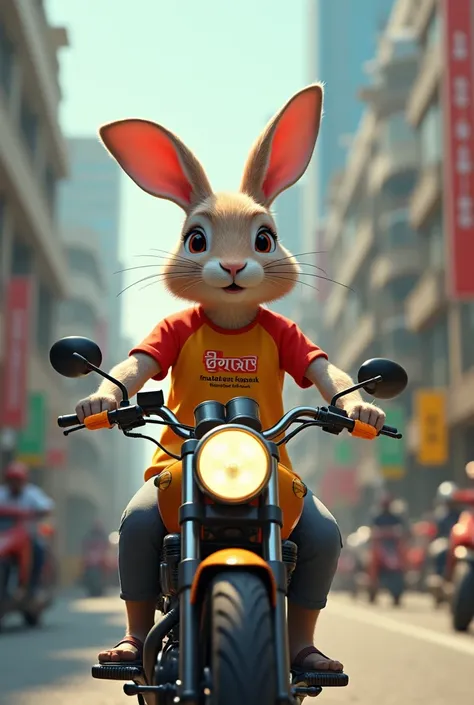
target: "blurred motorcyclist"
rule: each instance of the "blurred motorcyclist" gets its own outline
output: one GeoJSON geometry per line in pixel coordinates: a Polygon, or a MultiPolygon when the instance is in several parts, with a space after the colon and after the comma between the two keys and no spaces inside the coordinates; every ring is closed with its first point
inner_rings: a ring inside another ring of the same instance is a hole
{"type": "Polygon", "coordinates": [[[43,538],[39,534],[37,530],[37,521],[50,514],[54,507],[54,501],[44,493],[40,487],[29,482],[29,469],[26,464],[18,461],[13,461],[6,468],[4,472],[4,484],[0,485],[0,506],[7,508],[11,507],[28,511],[33,514],[29,527],[32,543],[32,564],[29,587],[30,591],[33,595],[37,592],[46,556],[46,550],[43,538]]]}
{"type": "MultiPolygon", "coordinates": [[[[458,490],[458,486],[452,482],[442,482],[438,488],[435,499],[436,505],[434,513],[434,519],[436,527],[436,534],[435,539],[448,539],[452,529],[458,521],[460,516],[461,510],[455,499],[455,494],[458,490]]],[[[434,565],[436,574],[441,576],[445,573],[448,551],[447,545],[443,550],[439,550],[434,556],[434,565]]]]}
{"type": "Polygon", "coordinates": [[[401,527],[408,533],[408,524],[403,514],[399,511],[395,511],[396,500],[390,493],[383,493],[380,498],[373,513],[371,523],[372,527],[388,528],[389,527],[401,527]]]}
{"type": "Polygon", "coordinates": [[[83,546],[84,552],[87,548],[90,544],[98,545],[99,543],[104,545],[104,549],[108,548],[109,544],[108,536],[106,532],[103,524],[100,519],[96,519],[93,523],[90,529],[87,533],[83,541],[83,546]]]}

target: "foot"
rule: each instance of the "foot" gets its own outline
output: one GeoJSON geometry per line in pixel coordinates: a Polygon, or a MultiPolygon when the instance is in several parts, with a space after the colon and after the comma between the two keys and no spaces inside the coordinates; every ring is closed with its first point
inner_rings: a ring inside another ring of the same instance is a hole
{"type": "Polygon", "coordinates": [[[127,636],[114,647],[112,649],[100,652],[98,656],[99,663],[110,662],[133,662],[141,660],[143,647],[142,641],[132,636],[127,636]]]}
{"type": "Polygon", "coordinates": [[[343,672],[343,664],[326,656],[312,645],[301,650],[293,661],[292,667],[299,670],[310,671],[326,671],[343,672]]]}

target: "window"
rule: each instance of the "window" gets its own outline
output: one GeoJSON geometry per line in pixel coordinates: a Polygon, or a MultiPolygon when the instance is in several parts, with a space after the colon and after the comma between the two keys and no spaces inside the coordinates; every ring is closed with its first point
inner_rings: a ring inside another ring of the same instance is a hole
{"type": "Polygon", "coordinates": [[[410,275],[398,278],[391,281],[385,286],[390,299],[398,303],[403,303],[407,298],[411,292],[417,281],[417,277],[413,275],[410,275]]]}
{"type": "Polygon", "coordinates": [[[394,113],[387,119],[382,132],[381,146],[388,151],[391,151],[397,148],[400,144],[414,143],[415,137],[414,131],[408,123],[404,112],[394,113]]]}
{"type": "Polygon", "coordinates": [[[445,245],[441,213],[439,210],[434,218],[432,218],[429,224],[424,230],[426,256],[428,265],[438,270],[443,269],[445,265],[445,245]]]}
{"type": "Polygon", "coordinates": [[[13,247],[11,265],[11,273],[14,275],[26,275],[31,273],[33,268],[33,252],[30,246],[19,237],[15,236],[13,247]]]}
{"type": "Polygon", "coordinates": [[[55,300],[49,288],[42,283],[39,284],[38,299],[37,334],[36,337],[38,347],[41,352],[48,352],[52,343],[53,335],[53,328],[55,305],[55,300]]]}
{"type": "Polygon", "coordinates": [[[443,387],[447,385],[449,381],[449,367],[447,318],[443,315],[432,327],[422,334],[423,348],[423,366],[425,378],[424,383],[430,386],[439,387],[443,387]]]}
{"type": "Polygon", "coordinates": [[[463,372],[474,368],[474,302],[465,302],[461,304],[461,343],[462,365],[463,372]]]}
{"type": "Polygon", "coordinates": [[[14,46],[6,33],[6,26],[0,22],[0,86],[5,94],[5,95],[9,96],[11,91],[13,74],[14,54],[14,46]]]}
{"type": "Polygon", "coordinates": [[[441,162],[443,155],[443,139],[441,119],[441,112],[439,102],[432,104],[425,113],[418,130],[420,151],[420,159],[423,167],[427,167],[441,162]]]}
{"type": "Polygon", "coordinates": [[[35,153],[37,144],[38,128],[38,119],[36,115],[30,107],[25,97],[24,97],[21,104],[20,121],[21,129],[26,145],[33,156],[35,153]]]}
{"type": "Polygon", "coordinates": [[[69,246],[67,249],[67,257],[70,270],[82,273],[93,279],[101,287],[101,274],[96,260],[93,254],[83,249],[77,247],[69,246]]]}
{"type": "Polygon", "coordinates": [[[389,251],[397,248],[401,248],[414,245],[417,241],[417,233],[411,227],[409,223],[409,212],[407,208],[399,208],[389,213],[382,216],[380,223],[382,234],[383,239],[384,237],[385,248],[389,251]]]}
{"type": "Polygon", "coordinates": [[[62,304],[60,311],[60,319],[63,324],[71,324],[86,327],[90,329],[94,329],[96,325],[97,321],[95,313],[92,307],[84,301],[72,299],[62,304]]]}

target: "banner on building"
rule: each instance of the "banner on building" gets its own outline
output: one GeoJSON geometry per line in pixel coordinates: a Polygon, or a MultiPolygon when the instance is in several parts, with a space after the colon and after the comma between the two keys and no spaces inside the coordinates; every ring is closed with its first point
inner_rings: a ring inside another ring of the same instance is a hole
{"type": "Polygon", "coordinates": [[[357,478],[357,472],[355,467],[345,467],[329,466],[320,482],[319,487],[318,494],[321,500],[331,509],[339,506],[354,506],[359,501],[360,495],[360,490],[357,478]]]}
{"type": "Polygon", "coordinates": [[[444,81],[443,112],[445,127],[444,191],[445,197],[445,220],[447,235],[446,255],[447,259],[446,273],[449,294],[453,299],[474,298],[474,279],[472,267],[474,260],[474,179],[473,171],[474,159],[474,90],[472,10],[471,0],[442,0],[442,22],[444,26],[444,81]]]}
{"type": "Polygon", "coordinates": [[[447,463],[449,450],[445,408],[445,394],[442,390],[418,390],[415,394],[415,410],[419,433],[418,455],[417,460],[422,465],[438,466],[447,463]]]}
{"type": "Polygon", "coordinates": [[[4,324],[4,369],[2,389],[2,403],[0,407],[0,420],[3,427],[14,429],[20,429],[25,425],[27,416],[27,389],[28,355],[32,296],[32,283],[30,277],[12,277],[6,288],[6,300],[4,324]]]}
{"type": "Polygon", "coordinates": [[[46,445],[46,430],[47,426],[46,405],[46,399],[43,393],[37,392],[33,392],[29,394],[28,401],[26,425],[19,433],[16,455],[18,459],[34,467],[41,466],[45,463],[46,445]]]}
{"type": "Polygon", "coordinates": [[[402,407],[397,405],[391,405],[386,409],[387,415],[387,424],[398,429],[403,435],[402,439],[395,439],[385,436],[381,436],[376,439],[376,450],[380,473],[382,477],[391,480],[401,479],[406,473],[406,449],[405,451],[406,420],[404,411],[402,407]]]}
{"type": "Polygon", "coordinates": [[[334,464],[337,466],[346,466],[353,465],[355,460],[355,451],[354,440],[346,434],[343,434],[347,437],[339,436],[335,439],[334,454],[334,464]]]}

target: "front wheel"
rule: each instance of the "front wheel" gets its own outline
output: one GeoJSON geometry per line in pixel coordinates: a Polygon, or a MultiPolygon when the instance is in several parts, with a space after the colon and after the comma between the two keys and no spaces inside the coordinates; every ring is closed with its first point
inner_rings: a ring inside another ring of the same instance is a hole
{"type": "Polygon", "coordinates": [[[273,705],[276,701],[276,672],[274,635],[271,604],[267,588],[260,576],[250,573],[237,571],[233,572],[229,571],[216,576],[212,583],[210,599],[210,634],[211,644],[210,659],[212,683],[210,705],[273,705]]]}
{"type": "Polygon", "coordinates": [[[463,568],[459,577],[456,582],[451,605],[453,627],[457,631],[467,631],[471,622],[474,617],[474,565],[466,565],[463,568]]]}

